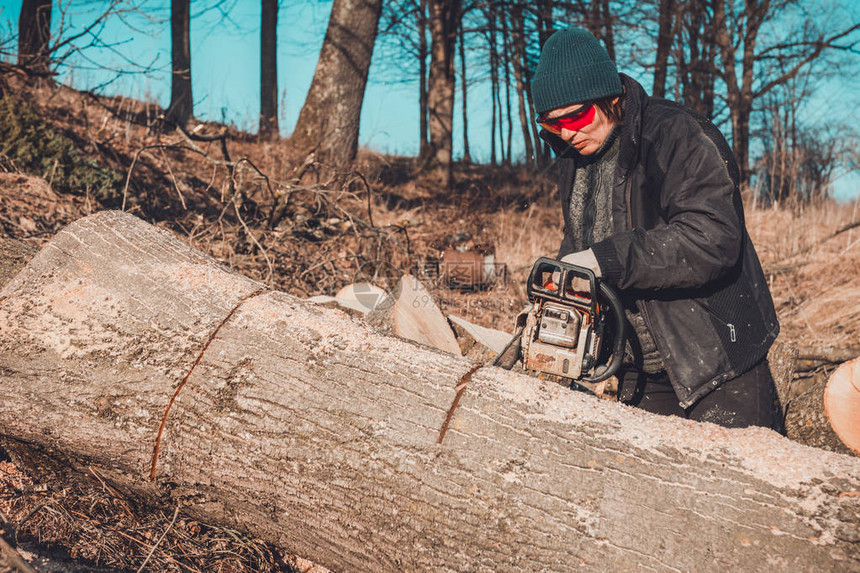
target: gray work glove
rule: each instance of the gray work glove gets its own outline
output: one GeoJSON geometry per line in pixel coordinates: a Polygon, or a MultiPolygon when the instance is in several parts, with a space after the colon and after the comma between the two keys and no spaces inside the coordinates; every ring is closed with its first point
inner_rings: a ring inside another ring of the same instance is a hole
{"type": "Polygon", "coordinates": [[[585,250],[571,253],[562,257],[561,261],[571,264],[590,269],[595,274],[596,278],[601,276],[601,271],[597,260],[592,250],[590,248],[585,250]]]}

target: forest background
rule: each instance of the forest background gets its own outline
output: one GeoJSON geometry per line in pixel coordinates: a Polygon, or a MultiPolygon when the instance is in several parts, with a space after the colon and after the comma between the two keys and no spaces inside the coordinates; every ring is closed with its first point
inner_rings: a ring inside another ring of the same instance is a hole
{"type": "MultiPolygon", "coordinates": [[[[621,71],[634,77],[655,94],[686,103],[710,116],[747,159],[750,183],[762,194],[781,199],[797,193],[851,199],[860,187],[857,165],[857,110],[860,103],[860,77],[855,48],[860,5],[846,0],[765,1],[747,2],[657,0],[638,2],[601,0],[570,2],[440,2],[398,0],[368,3],[369,10],[379,13],[379,24],[365,26],[372,57],[360,120],[359,144],[379,153],[412,156],[428,152],[426,95],[435,46],[430,8],[445,7],[448,53],[441,56],[457,88],[452,103],[453,157],[482,163],[547,161],[533,143],[536,135],[528,102],[518,102],[543,42],[551,30],[571,24],[585,25],[605,41],[621,71]]],[[[157,102],[166,108],[171,100],[171,16],[171,3],[163,0],[120,2],[33,2],[26,4],[51,6],[52,69],[58,81],[78,89],[157,102]]],[[[194,118],[231,124],[245,132],[256,131],[261,111],[261,62],[260,43],[262,3],[233,0],[200,0],[189,5],[188,35],[194,118]]],[[[275,48],[273,105],[280,135],[291,136],[305,101],[332,8],[332,1],[310,0],[301,2],[268,2],[275,48]]],[[[14,61],[21,0],[0,1],[4,59],[14,61]]],[[[348,29],[356,3],[338,2],[348,29]]]]}

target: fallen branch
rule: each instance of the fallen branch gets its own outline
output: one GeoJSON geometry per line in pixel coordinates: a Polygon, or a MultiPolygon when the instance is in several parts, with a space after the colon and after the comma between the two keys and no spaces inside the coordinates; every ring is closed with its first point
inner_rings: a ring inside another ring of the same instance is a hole
{"type": "Polygon", "coordinates": [[[12,568],[12,573],[37,573],[27,562],[23,560],[16,550],[0,536],[0,566],[2,566],[4,561],[8,566],[12,568]]]}
{"type": "MultiPolygon", "coordinates": [[[[801,249],[770,263],[767,270],[772,270],[778,267],[779,264],[794,257],[807,253],[816,247],[830,240],[843,233],[855,228],[860,227],[860,220],[857,220],[842,226],[829,235],[816,241],[801,249]]],[[[785,269],[791,268],[790,266],[786,266],[785,269]]]]}
{"type": "Polygon", "coordinates": [[[170,531],[175,523],[179,513],[180,505],[177,504],[174,513],[170,522],[162,534],[150,550],[142,564],[138,569],[136,573],[142,573],[158,547],[162,542],[170,531]]]}
{"type": "Polygon", "coordinates": [[[854,359],[860,355],[860,347],[845,347],[823,346],[810,346],[806,347],[797,347],[797,360],[817,361],[833,363],[839,363],[854,359]]]}

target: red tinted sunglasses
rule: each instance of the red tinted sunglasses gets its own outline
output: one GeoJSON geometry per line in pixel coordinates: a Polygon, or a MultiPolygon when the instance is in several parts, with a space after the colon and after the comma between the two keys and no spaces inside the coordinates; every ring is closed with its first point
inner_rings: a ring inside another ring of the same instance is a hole
{"type": "Polygon", "coordinates": [[[537,116],[537,122],[547,128],[553,131],[560,131],[564,129],[571,131],[576,131],[580,130],[593,122],[596,114],[596,109],[594,104],[589,104],[573,112],[554,118],[549,118],[541,116],[537,116]]]}

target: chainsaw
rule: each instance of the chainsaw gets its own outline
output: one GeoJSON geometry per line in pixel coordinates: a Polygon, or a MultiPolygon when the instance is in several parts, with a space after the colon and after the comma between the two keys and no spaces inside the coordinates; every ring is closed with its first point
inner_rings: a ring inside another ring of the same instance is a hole
{"type": "Polygon", "coordinates": [[[527,293],[531,307],[519,316],[517,326],[520,334],[521,357],[524,369],[558,377],[570,383],[599,395],[617,390],[617,380],[611,379],[618,370],[623,360],[625,344],[625,319],[623,306],[615,291],[599,279],[590,269],[543,257],[536,261],[528,278],[527,293]],[[616,382],[614,389],[611,382],[616,382]]]}

